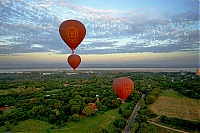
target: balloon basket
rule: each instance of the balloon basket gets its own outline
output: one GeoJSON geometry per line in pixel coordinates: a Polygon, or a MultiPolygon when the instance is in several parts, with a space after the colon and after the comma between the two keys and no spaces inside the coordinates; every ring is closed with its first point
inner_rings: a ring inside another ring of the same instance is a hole
{"type": "Polygon", "coordinates": [[[126,102],[123,101],[120,103],[124,104],[126,102]]]}

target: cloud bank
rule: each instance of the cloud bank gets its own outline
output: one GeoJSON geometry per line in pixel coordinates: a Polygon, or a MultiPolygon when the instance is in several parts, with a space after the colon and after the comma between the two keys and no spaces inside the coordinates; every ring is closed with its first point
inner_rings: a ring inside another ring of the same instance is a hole
{"type": "Polygon", "coordinates": [[[199,52],[199,1],[193,0],[184,1],[185,7],[183,8],[180,7],[172,8],[170,6],[165,9],[159,9],[155,7],[143,8],[134,8],[126,10],[119,9],[99,9],[81,5],[70,1],[54,1],[42,0],[44,1],[21,0],[17,1],[13,0],[1,0],[0,5],[0,53],[1,55],[22,53],[41,52],[52,52],[58,54],[67,54],[71,52],[67,45],[62,41],[58,30],[61,23],[66,20],[71,19],[75,19],[80,21],[85,25],[87,32],[85,38],[75,51],[76,53],[85,54],[101,54],[124,53],[130,53],[149,52],[158,53],[181,52],[199,52]]]}

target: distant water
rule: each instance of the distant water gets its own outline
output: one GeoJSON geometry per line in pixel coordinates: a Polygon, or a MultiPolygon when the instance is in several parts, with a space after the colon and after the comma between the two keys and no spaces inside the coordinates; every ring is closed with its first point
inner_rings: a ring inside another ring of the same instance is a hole
{"type": "MultiPolygon", "coordinates": [[[[78,68],[77,67],[76,72],[83,71],[105,71],[103,70],[108,71],[133,71],[134,73],[134,71],[138,72],[136,71],[149,72],[178,72],[183,71],[192,72],[196,72],[197,68],[78,68]]],[[[70,68],[52,68],[50,69],[0,69],[0,73],[16,73],[29,72],[40,71],[44,72],[55,71],[68,71],[75,72],[70,68]]]]}

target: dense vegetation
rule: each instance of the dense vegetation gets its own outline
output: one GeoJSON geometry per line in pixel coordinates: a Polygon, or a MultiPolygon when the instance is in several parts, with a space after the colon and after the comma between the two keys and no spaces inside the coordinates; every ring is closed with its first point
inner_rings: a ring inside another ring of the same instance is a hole
{"type": "Polygon", "coordinates": [[[174,118],[165,116],[161,116],[159,119],[160,122],[164,124],[171,125],[169,126],[177,128],[179,129],[180,128],[185,130],[194,131],[200,131],[200,122],[195,121],[183,120],[178,118],[174,118]]]}
{"type": "Polygon", "coordinates": [[[79,121],[84,118],[93,116],[113,109],[117,109],[120,116],[111,122],[113,129],[102,128],[99,132],[121,132],[124,128],[136,104],[141,97],[142,93],[146,94],[145,99],[140,99],[141,109],[137,118],[133,125],[132,131],[139,132],[143,132],[144,129],[150,132],[151,131],[155,130],[152,126],[147,123],[147,120],[155,116],[148,106],[154,102],[162,89],[173,89],[181,92],[181,88],[186,92],[191,92],[182,94],[199,99],[199,78],[193,73],[189,72],[185,72],[185,75],[182,75],[183,72],[172,73],[168,72],[139,72],[99,71],[81,71],[77,73],[57,72],[42,72],[20,73],[8,73],[0,74],[0,126],[6,126],[7,132],[12,124],[17,125],[21,121],[29,119],[36,119],[45,121],[51,124],[55,124],[61,127],[66,125],[67,123],[79,121]],[[121,101],[115,93],[112,87],[112,83],[115,78],[124,76],[130,78],[134,81],[135,89],[125,101],[126,102],[125,106],[121,107],[121,101]],[[94,111],[87,103],[95,103],[98,107],[98,111],[94,111]],[[185,91],[188,86],[190,87],[189,91],[185,91]],[[2,109],[6,107],[6,111],[2,109]],[[196,86],[194,88],[190,86],[196,86]],[[185,81],[187,85],[186,87],[185,81]]]}

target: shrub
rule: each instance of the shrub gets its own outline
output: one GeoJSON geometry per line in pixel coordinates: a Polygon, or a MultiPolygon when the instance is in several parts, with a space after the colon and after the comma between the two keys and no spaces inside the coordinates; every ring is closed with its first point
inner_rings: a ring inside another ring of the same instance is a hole
{"type": "Polygon", "coordinates": [[[118,128],[123,129],[126,125],[126,120],[123,118],[118,118],[114,121],[114,125],[118,128]]]}
{"type": "Polygon", "coordinates": [[[85,106],[85,107],[82,112],[85,116],[90,116],[95,114],[95,110],[90,106],[85,106]]]}
{"type": "Polygon", "coordinates": [[[80,120],[80,116],[77,114],[73,114],[72,116],[72,120],[73,122],[78,121],[80,120]]]}

